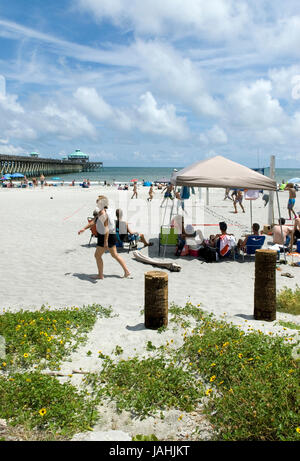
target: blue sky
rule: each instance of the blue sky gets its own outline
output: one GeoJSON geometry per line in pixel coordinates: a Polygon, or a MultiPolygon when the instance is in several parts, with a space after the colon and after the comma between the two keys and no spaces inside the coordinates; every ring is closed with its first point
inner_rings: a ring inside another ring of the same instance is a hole
{"type": "Polygon", "coordinates": [[[0,154],[22,154],[37,150],[41,156],[60,157],[78,148],[89,154],[92,159],[103,161],[106,166],[183,166],[210,156],[222,155],[252,167],[269,165],[270,155],[275,155],[277,167],[300,167],[300,12],[298,0],[279,1],[253,0],[142,0],[19,0],[0,0],[0,154]]]}

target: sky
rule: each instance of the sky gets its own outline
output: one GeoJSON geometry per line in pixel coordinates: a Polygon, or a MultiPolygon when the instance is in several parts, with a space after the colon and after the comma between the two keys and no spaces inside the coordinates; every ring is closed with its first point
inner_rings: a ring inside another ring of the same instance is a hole
{"type": "Polygon", "coordinates": [[[277,168],[300,167],[300,0],[205,0],[52,0],[0,0],[0,154],[18,155],[39,152],[41,157],[61,158],[79,149],[96,161],[103,161],[105,166],[183,166],[220,154],[250,167],[261,167],[270,165],[270,156],[275,155],[277,168]]]}

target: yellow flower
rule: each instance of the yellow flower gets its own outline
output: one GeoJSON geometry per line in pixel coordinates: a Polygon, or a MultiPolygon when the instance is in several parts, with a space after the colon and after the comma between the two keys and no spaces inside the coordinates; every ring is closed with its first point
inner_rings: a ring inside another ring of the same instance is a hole
{"type": "Polygon", "coordinates": [[[7,365],[6,362],[4,362],[1,364],[5,367],[7,365]]]}
{"type": "Polygon", "coordinates": [[[242,356],[243,358],[243,354],[239,353],[238,356],[241,360],[242,356]]]}
{"type": "Polygon", "coordinates": [[[45,408],[41,408],[43,409],[39,410],[39,414],[42,416],[44,416],[47,412],[45,408]]]}
{"type": "Polygon", "coordinates": [[[225,342],[223,345],[223,347],[225,347],[229,345],[229,342],[225,342]]]}
{"type": "Polygon", "coordinates": [[[28,357],[28,353],[24,353],[23,355],[25,359],[26,358],[28,357]]]}
{"type": "Polygon", "coordinates": [[[210,379],[210,382],[213,382],[216,378],[215,374],[214,377],[213,375],[210,379]]]}
{"type": "Polygon", "coordinates": [[[212,367],[216,366],[216,363],[212,363],[211,366],[212,367]]]}
{"type": "Polygon", "coordinates": [[[209,396],[212,391],[212,389],[207,389],[206,392],[207,397],[208,396],[208,394],[209,396]]]}
{"type": "Polygon", "coordinates": [[[178,417],[178,421],[182,421],[181,420],[183,417],[183,415],[181,415],[178,417]]]}
{"type": "Polygon", "coordinates": [[[300,432],[300,427],[297,427],[296,430],[299,434],[300,432]]]}
{"type": "Polygon", "coordinates": [[[31,380],[32,379],[28,378],[27,377],[26,382],[31,382],[31,380]]]}

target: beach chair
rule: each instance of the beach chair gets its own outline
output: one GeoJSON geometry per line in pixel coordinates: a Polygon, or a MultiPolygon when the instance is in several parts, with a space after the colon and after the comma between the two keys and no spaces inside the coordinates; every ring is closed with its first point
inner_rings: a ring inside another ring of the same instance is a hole
{"type": "MultiPolygon", "coordinates": [[[[90,246],[91,242],[93,237],[97,238],[98,234],[96,228],[96,224],[94,224],[90,229],[91,233],[89,243],[88,245],[90,246]]],[[[90,223],[94,220],[94,218],[90,217],[89,217],[87,219],[89,224],[90,223]]]]}
{"type": "Polygon", "coordinates": [[[132,248],[136,249],[137,246],[136,237],[135,235],[132,235],[127,232],[126,233],[127,228],[126,223],[121,221],[119,221],[119,226],[117,225],[117,221],[115,221],[116,231],[116,235],[117,241],[116,245],[118,248],[122,248],[126,249],[127,246],[128,254],[132,248]]]}
{"type": "Polygon", "coordinates": [[[244,261],[245,255],[255,255],[255,253],[257,249],[261,249],[265,241],[265,236],[263,235],[259,236],[254,235],[248,236],[246,247],[246,251],[245,252],[242,248],[241,251],[244,261]]]}
{"type": "Polygon", "coordinates": [[[178,242],[178,230],[175,228],[163,225],[161,228],[159,236],[159,249],[158,254],[160,255],[161,246],[177,246],[178,242]]]}

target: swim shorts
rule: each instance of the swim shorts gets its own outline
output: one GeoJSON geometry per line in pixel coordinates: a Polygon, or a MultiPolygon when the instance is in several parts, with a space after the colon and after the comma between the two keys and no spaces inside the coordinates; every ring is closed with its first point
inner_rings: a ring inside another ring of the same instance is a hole
{"type": "Polygon", "coordinates": [[[295,203],[295,199],[293,198],[294,199],[289,199],[288,202],[288,208],[290,209],[294,207],[295,203]]]}
{"type": "MultiPolygon", "coordinates": [[[[116,239],[116,235],[114,234],[109,234],[108,239],[108,247],[110,248],[116,245],[117,240],[116,239]]],[[[98,233],[98,237],[97,246],[104,247],[104,235],[98,233]]]]}

